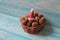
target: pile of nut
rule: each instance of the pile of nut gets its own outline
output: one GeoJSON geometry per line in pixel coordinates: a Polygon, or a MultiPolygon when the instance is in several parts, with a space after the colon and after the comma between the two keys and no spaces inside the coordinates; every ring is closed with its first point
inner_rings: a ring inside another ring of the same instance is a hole
{"type": "Polygon", "coordinates": [[[34,20],[29,20],[28,17],[29,19],[29,15],[28,15],[24,17],[20,18],[20,21],[25,32],[32,34],[35,34],[41,31],[44,27],[45,21],[46,21],[42,14],[35,13],[34,16],[34,20]]]}
{"type": "Polygon", "coordinates": [[[20,20],[23,26],[24,25],[30,27],[34,27],[45,23],[45,19],[42,14],[35,13],[34,16],[34,20],[28,20],[29,16],[29,15],[26,16],[21,18],[20,20]]]}

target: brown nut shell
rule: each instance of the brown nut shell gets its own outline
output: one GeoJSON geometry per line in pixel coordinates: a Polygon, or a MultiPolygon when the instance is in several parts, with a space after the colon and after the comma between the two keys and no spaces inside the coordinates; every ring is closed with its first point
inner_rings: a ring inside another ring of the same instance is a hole
{"type": "Polygon", "coordinates": [[[27,24],[26,20],[22,20],[21,22],[24,26],[25,25],[27,24]]]}
{"type": "Polygon", "coordinates": [[[39,20],[39,24],[43,24],[45,22],[45,18],[43,17],[39,20]]]}
{"type": "Polygon", "coordinates": [[[34,18],[36,19],[35,20],[38,22],[40,18],[38,16],[34,18]]]}
{"type": "Polygon", "coordinates": [[[32,27],[38,26],[38,22],[33,22],[32,25],[32,27]]]}
{"type": "Polygon", "coordinates": [[[21,20],[19,21],[25,20],[25,18],[23,17],[19,19],[21,20]]]}

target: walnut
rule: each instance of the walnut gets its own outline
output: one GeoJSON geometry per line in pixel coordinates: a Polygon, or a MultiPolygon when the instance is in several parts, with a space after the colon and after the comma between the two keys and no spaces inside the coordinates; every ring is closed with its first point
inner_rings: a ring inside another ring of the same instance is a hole
{"type": "Polygon", "coordinates": [[[33,22],[32,25],[32,27],[38,26],[38,22],[33,22]]]}
{"type": "Polygon", "coordinates": [[[39,18],[39,24],[43,24],[45,22],[45,18],[43,17],[42,16],[40,20],[39,18]]]}

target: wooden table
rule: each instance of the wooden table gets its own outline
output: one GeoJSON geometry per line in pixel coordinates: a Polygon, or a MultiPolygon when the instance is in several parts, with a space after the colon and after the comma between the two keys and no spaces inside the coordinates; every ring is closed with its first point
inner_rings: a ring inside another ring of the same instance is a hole
{"type": "Polygon", "coordinates": [[[60,40],[60,0],[0,0],[0,40],[60,40]],[[22,28],[19,20],[20,18],[21,17],[26,15],[29,14],[31,8],[34,8],[35,12],[37,12],[43,14],[46,19],[47,19],[45,27],[41,33],[34,35],[25,33],[22,28]]]}

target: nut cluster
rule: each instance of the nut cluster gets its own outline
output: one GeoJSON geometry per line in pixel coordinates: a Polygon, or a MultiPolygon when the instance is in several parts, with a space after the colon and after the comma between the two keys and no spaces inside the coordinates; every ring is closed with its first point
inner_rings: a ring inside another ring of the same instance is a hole
{"type": "Polygon", "coordinates": [[[23,25],[30,27],[35,27],[35,26],[43,24],[45,21],[45,19],[42,14],[35,13],[34,18],[34,20],[28,20],[29,16],[29,15],[26,16],[21,18],[20,20],[23,25]]]}
{"type": "Polygon", "coordinates": [[[34,20],[28,20],[29,17],[29,15],[25,16],[25,17],[20,18],[20,21],[22,23],[23,26],[25,26],[23,27],[25,31],[26,30],[28,33],[31,33],[33,34],[40,31],[40,30],[43,30],[40,27],[44,26],[44,24],[46,20],[45,20],[44,16],[41,14],[36,13],[34,14],[34,20]],[[24,27],[25,27],[25,28],[24,27]]]}

